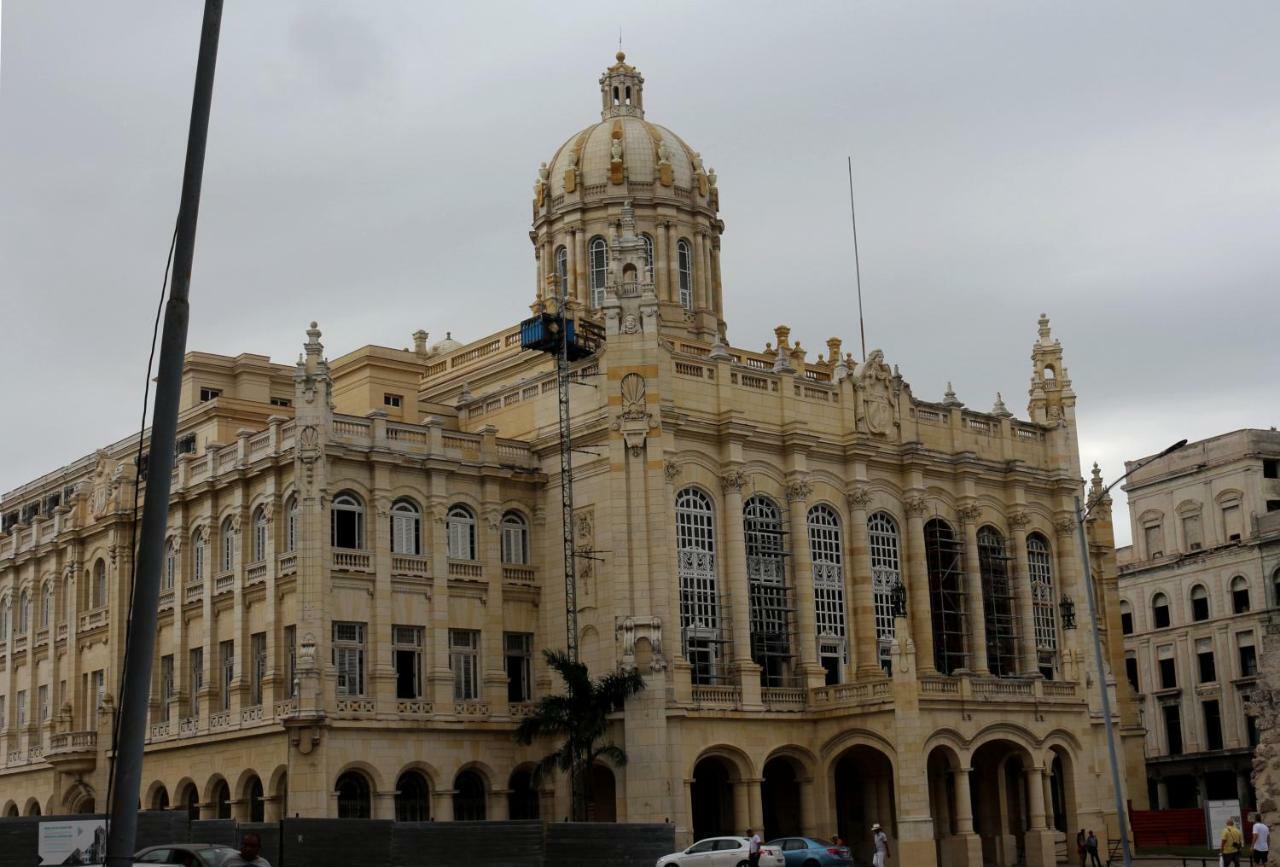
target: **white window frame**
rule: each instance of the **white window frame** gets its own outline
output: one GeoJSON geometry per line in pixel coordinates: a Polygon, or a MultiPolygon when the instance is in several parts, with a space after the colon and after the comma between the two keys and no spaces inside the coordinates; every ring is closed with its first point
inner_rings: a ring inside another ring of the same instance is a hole
{"type": "Polygon", "coordinates": [[[677,241],[678,286],[678,301],[687,310],[693,310],[694,267],[692,246],[687,239],[682,238],[677,241]]]}
{"type": "Polygon", "coordinates": [[[392,553],[406,555],[418,555],[422,554],[421,543],[421,513],[416,504],[409,500],[401,499],[392,504],[390,515],[390,541],[392,553]]]}
{"type": "Polygon", "coordinates": [[[454,677],[454,697],[456,701],[476,700],[480,698],[479,689],[479,630],[450,629],[449,634],[449,665],[454,677]]]}
{"type": "Polygon", "coordinates": [[[529,536],[528,523],[524,516],[518,512],[508,511],[503,515],[501,523],[501,555],[503,564],[524,566],[529,564],[529,536]]]}
{"type": "Polygon", "coordinates": [[[54,614],[53,610],[55,602],[54,587],[51,581],[45,583],[43,593],[43,600],[40,615],[40,623],[42,629],[48,629],[54,618],[54,614]]]}
{"type": "Polygon", "coordinates": [[[1057,602],[1053,579],[1052,556],[1048,541],[1037,532],[1026,536],[1026,551],[1033,610],[1033,628],[1038,666],[1057,672],[1058,663],[1057,602]]]}
{"type": "Polygon", "coordinates": [[[253,525],[252,562],[258,563],[264,561],[267,555],[268,531],[268,523],[266,509],[260,506],[254,511],[253,525]]]}
{"type": "Polygon", "coordinates": [[[220,546],[220,572],[231,572],[235,566],[235,537],[233,519],[228,517],[221,523],[219,532],[220,546]]]}
{"type": "Polygon", "coordinates": [[[365,662],[367,627],[366,622],[344,621],[334,621],[332,625],[333,647],[333,662],[337,671],[337,696],[342,697],[359,697],[365,695],[365,662]]]}
{"type": "Polygon", "coordinates": [[[347,550],[365,550],[365,531],[364,524],[365,512],[363,504],[355,495],[348,493],[343,493],[334,498],[331,508],[331,543],[333,547],[337,547],[337,515],[341,512],[354,514],[355,545],[347,550]]]}
{"type": "Polygon", "coordinates": [[[607,280],[608,266],[608,244],[603,237],[597,236],[590,241],[589,248],[590,280],[590,298],[591,306],[598,309],[603,305],[607,280]]]}
{"type": "Polygon", "coordinates": [[[471,509],[465,505],[455,504],[448,509],[446,522],[448,557],[452,559],[472,561],[476,559],[476,519],[471,509]]]}
{"type": "Polygon", "coordinates": [[[875,622],[878,660],[882,668],[888,669],[890,658],[891,643],[895,635],[895,618],[892,597],[893,588],[901,582],[901,554],[899,524],[888,512],[878,511],[868,516],[868,543],[872,576],[874,618],[875,622]]]}
{"type": "Polygon", "coordinates": [[[200,583],[205,579],[206,553],[205,535],[202,528],[193,532],[192,543],[192,570],[191,583],[196,584],[200,583]]]}
{"type": "Polygon", "coordinates": [[[677,491],[675,503],[681,634],[685,657],[694,667],[695,683],[712,683],[716,681],[720,651],[721,623],[716,560],[715,522],[713,501],[707,494],[694,486],[677,491]]]}
{"type": "Polygon", "coordinates": [[[231,704],[232,685],[235,677],[235,640],[227,640],[219,643],[219,658],[221,673],[220,692],[221,710],[226,711],[230,710],[231,704]]]}
{"type": "Polygon", "coordinates": [[[164,569],[162,576],[162,590],[174,590],[177,567],[176,561],[177,557],[176,552],[172,538],[166,541],[164,569]]]}

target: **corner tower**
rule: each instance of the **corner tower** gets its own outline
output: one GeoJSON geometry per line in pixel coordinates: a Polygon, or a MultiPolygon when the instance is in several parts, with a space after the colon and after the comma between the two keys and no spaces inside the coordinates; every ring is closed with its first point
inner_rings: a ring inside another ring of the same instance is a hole
{"type": "Polygon", "coordinates": [[[657,299],[662,330],[710,340],[724,337],[724,324],[720,272],[720,240],[724,226],[718,215],[719,202],[714,169],[705,169],[701,155],[671,130],[645,119],[644,77],[618,52],[616,60],[600,77],[601,120],[570,136],[540,168],[534,186],[532,240],[537,266],[535,313],[565,296],[570,309],[601,315],[607,297],[653,296],[657,299]]]}

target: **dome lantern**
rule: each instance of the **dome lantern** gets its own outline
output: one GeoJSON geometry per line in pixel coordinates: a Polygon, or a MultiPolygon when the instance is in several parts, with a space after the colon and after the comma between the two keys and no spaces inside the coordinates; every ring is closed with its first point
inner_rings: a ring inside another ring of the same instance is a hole
{"type": "Polygon", "coordinates": [[[632,66],[625,62],[625,53],[619,50],[616,55],[616,63],[608,68],[600,78],[602,101],[602,119],[606,119],[625,116],[643,118],[643,76],[632,66]]]}

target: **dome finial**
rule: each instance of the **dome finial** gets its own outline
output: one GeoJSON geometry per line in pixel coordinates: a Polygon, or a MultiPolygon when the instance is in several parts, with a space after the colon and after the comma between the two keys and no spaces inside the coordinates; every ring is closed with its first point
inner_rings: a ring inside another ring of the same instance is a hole
{"type": "Polygon", "coordinates": [[[602,98],[602,119],[615,117],[628,116],[643,118],[643,78],[635,68],[625,62],[626,54],[619,48],[616,54],[616,63],[605,70],[600,79],[602,98]]]}
{"type": "Polygon", "coordinates": [[[615,56],[617,61],[620,63],[624,62],[626,58],[625,52],[619,50],[615,56]]]}

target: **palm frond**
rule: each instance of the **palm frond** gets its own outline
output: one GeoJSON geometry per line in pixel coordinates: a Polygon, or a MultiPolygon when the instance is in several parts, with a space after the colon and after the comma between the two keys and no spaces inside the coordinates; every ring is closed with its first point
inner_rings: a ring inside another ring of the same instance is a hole
{"type": "Polygon", "coordinates": [[[616,767],[621,767],[627,765],[628,757],[625,751],[620,747],[612,743],[608,743],[596,748],[593,752],[592,759],[604,758],[608,760],[616,767]]]}

